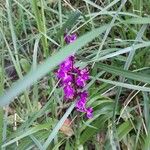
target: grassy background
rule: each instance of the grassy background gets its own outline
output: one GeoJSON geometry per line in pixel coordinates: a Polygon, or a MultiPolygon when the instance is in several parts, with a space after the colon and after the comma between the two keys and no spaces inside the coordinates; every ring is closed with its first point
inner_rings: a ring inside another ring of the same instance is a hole
{"type": "Polygon", "coordinates": [[[43,150],[68,150],[72,149],[79,150],[140,150],[150,150],[150,94],[150,80],[149,76],[150,72],[150,34],[149,30],[150,18],[150,4],[149,0],[83,0],[79,1],[69,0],[1,0],[0,5],[0,106],[0,144],[2,150],[28,150],[32,149],[43,150]],[[55,77],[55,71],[58,65],[66,58],[74,52],[77,58],[76,65],[80,67],[88,66],[90,73],[90,79],[85,88],[89,91],[88,105],[94,107],[94,118],[87,120],[82,113],[77,113],[74,109],[74,102],[64,102],[62,89],[58,86],[59,82],[55,77]],[[79,38],[72,44],[66,45],[63,38],[66,28],[68,33],[76,32],[79,38]]]}

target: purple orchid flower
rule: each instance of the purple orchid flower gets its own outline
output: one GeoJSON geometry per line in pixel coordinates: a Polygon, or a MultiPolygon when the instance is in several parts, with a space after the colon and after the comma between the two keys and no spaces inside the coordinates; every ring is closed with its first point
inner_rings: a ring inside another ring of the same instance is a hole
{"type": "MultiPolygon", "coordinates": [[[[75,60],[75,56],[71,56],[69,57],[59,65],[59,69],[57,71],[56,75],[59,80],[60,78],[61,84],[59,85],[63,88],[65,100],[72,100],[78,98],[77,102],[75,107],[77,111],[86,113],[87,118],[92,118],[93,116],[93,109],[90,107],[86,108],[86,103],[88,98],[88,94],[87,91],[85,91],[81,92],[84,87],[85,87],[86,83],[89,78],[89,73],[88,68],[85,68],[81,69],[77,67],[74,66],[75,60]]],[[[70,35],[65,35],[64,40],[65,40],[67,44],[72,43],[77,39],[77,35],[75,33],[70,35]]]]}

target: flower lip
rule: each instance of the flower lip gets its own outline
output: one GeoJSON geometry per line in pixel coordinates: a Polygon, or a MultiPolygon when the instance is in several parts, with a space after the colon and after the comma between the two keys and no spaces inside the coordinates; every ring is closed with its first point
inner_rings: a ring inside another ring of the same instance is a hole
{"type": "Polygon", "coordinates": [[[86,108],[85,109],[86,101],[83,99],[79,99],[76,103],[76,107],[77,111],[84,112],[85,112],[86,108]]]}
{"type": "Polygon", "coordinates": [[[80,73],[81,77],[85,80],[88,80],[89,78],[89,73],[87,68],[83,68],[85,69],[81,69],[80,73]]]}
{"type": "Polygon", "coordinates": [[[71,84],[71,82],[69,82],[68,85],[67,84],[64,88],[65,98],[68,99],[73,99],[74,95],[75,95],[75,91],[71,84]]]}
{"type": "Polygon", "coordinates": [[[87,118],[92,118],[93,116],[93,108],[92,107],[88,107],[86,110],[86,114],[87,118]]]}
{"type": "Polygon", "coordinates": [[[79,76],[78,78],[77,76],[76,83],[79,87],[84,87],[85,85],[85,80],[79,76]]]}
{"type": "Polygon", "coordinates": [[[84,91],[80,93],[80,97],[82,98],[86,98],[86,100],[88,96],[88,92],[86,91],[84,91]]]}
{"type": "Polygon", "coordinates": [[[72,56],[71,56],[70,57],[65,60],[65,61],[60,64],[60,69],[61,69],[67,72],[67,71],[71,71],[73,66],[74,61],[74,57],[72,56]]]}
{"type": "Polygon", "coordinates": [[[65,34],[64,39],[65,40],[67,44],[72,43],[77,39],[77,35],[78,34],[74,33],[69,35],[65,34]]]}

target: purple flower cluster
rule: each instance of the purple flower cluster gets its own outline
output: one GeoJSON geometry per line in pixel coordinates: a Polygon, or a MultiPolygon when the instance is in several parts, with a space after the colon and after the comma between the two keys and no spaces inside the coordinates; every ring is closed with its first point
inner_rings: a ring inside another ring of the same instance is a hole
{"type": "MultiPolygon", "coordinates": [[[[77,99],[76,106],[76,110],[80,112],[85,112],[87,117],[88,118],[92,118],[93,114],[93,109],[90,107],[87,108],[86,105],[87,100],[88,96],[88,95],[87,91],[82,91],[86,84],[86,82],[89,78],[89,73],[87,68],[80,69],[74,65],[75,61],[75,56],[71,56],[68,58],[63,62],[59,65],[59,70],[58,68],[56,75],[57,73],[57,78],[60,79],[60,83],[61,87],[63,87],[64,94],[65,100],[70,100],[77,99]]],[[[66,43],[68,43],[68,44],[73,42],[77,39],[77,35],[75,34],[71,34],[73,35],[66,35],[64,39],[65,39],[66,43]]]]}

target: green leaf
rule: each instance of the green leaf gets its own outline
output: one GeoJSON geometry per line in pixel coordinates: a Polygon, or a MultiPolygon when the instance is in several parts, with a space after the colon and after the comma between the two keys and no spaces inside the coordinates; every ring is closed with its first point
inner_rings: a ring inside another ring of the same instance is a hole
{"type": "Polygon", "coordinates": [[[3,116],[4,112],[2,107],[0,107],[0,146],[2,144],[3,138],[3,116]]]}
{"type": "Polygon", "coordinates": [[[34,133],[35,133],[41,130],[50,130],[50,126],[53,124],[49,122],[44,124],[40,125],[35,126],[37,127],[29,128],[28,130],[24,130],[22,133],[21,132],[19,136],[15,136],[17,137],[9,141],[2,145],[3,148],[13,143],[19,141],[17,140],[21,140],[21,139],[33,134],[34,133]]]}
{"type": "Polygon", "coordinates": [[[42,42],[42,44],[44,52],[45,57],[47,57],[49,53],[48,48],[48,44],[46,36],[43,35],[46,35],[46,29],[47,31],[46,27],[46,23],[44,11],[44,6],[42,5],[44,5],[42,1],[40,1],[41,10],[40,8],[39,10],[38,4],[36,0],[31,0],[32,8],[35,16],[36,24],[37,22],[38,31],[43,34],[41,38],[42,42]]]}
{"type": "MultiPolygon", "coordinates": [[[[30,146],[30,148],[33,147],[31,148],[35,147],[35,141],[34,143],[33,139],[29,138],[32,137],[30,135],[26,137],[20,140],[19,139],[19,144],[17,148],[18,150],[22,149],[20,150],[25,150],[29,149],[30,146]]],[[[36,139],[41,143],[46,139],[49,133],[47,130],[41,130],[33,134],[36,139]]],[[[15,149],[16,147],[16,143],[13,144],[8,146],[7,149],[15,149]]],[[[39,150],[41,150],[43,149],[40,147],[38,147],[42,149],[39,150]]],[[[41,145],[42,147],[42,144],[41,145]]]]}
{"type": "Polygon", "coordinates": [[[150,88],[148,87],[140,86],[131,84],[123,83],[125,82],[120,82],[109,80],[98,78],[96,79],[99,81],[100,81],[110,84],[117,86],[126,88],[135,90],[144,91],[150,92],[150,88]]]}
{"type": "Polygon", "coordinates": [[[69,141],[69,140],[66,141],[65,150],[70,150],[71,148],[69,141]]]}
{"type": "Polygon", "coordinates": [[[133,127],[130,121],[129,120],[123,123],[117,128],[118,138],[119,140],[123,140],[121,139],[128,134],[133,128],[133,127]]]}
{"type": "Polygon", "coordinates": [[[130,24],[150,24],[150,17],[142,17],[144,18],[140,17],[142,18],[134,18],[126,20],[123,22],[130,24]]]}
{"type": "Polygon", "coordinates": [[[62,146],[65,141],[62,139],[61,141],[56,144],[55,145],[52,150],[59,150],[61,146],[62,146]]]}
{"type": "MultiPolygon", "coordinates": [[[[4,124],[4,118],[3,120],[4,116],[4,112],[3,107],[0,107],[0,146],[2,144],[3,140],[4,136],[3,138],[3,131],[4,133],[3,129],[4,131],[3,124],[4,126],[3,122],[4,124]]],[[[0,93],[3,93],[4,87],[4,73],[2,68],[0,65],[0,93]]]]}
{"type": "Polygon", "coordinates": [[[150,100],[147,92],[143,92],[144,108],[143,113],[144,113],[145,121],[147,129],[150,130],[150,112],[149,114],[150,110],[149,105],[150,100]]]}
{"type": "Polygon", "coordinates": [[[51,133],[48,137],[46,141],[43,145],[43,150],[46,150],[49,145],[55,137],[60,129],[67,118],[74,108],[75,107],[75,103],[73,103],[67,110],[66,112],[60,120],[56,125],[51,133]]]}
{"type": "Polygon", "coordinates": [[[135,72],[131,72],[131,71],[124,70],[120,68],[109,65],[107,65],[103,63],[99,63],[98,65],[100,69],[102,69],[110,73],[118,75],[124,77],[135,80],[142,82],[149,83],[150,85],[150,79],[149,75],[135,72]]]}
{"type": "Polygon", "coordinates": [[[91,125],[95,127],[96,128],[87,127],[83,133],[81,135],[79,140],[81,145],[82,144],[83,144],[91,138],[92,138],[92,136],[99,132],[104,126],[105,122],[108,120],[108,116],[104,115],[103,115],[99,117],[91,124],[91,125]]]}
{"type": "Polygon", "coordinates": [[[22,58],[21,60],[20,58],[21,67],[22,67],[24,72],[27,73],[30,69],[30,65],[27,59],[22,58]]]}
{"type": "Polygon", "coordinates": [[[112,117],[113,113],[111,112],[113,112],[114,102],[108,99],[109,100],[104,100],[99,98],[101,97],[97,96],[96,97],[90,100],[91,101],[93,101],[94,99],[93,105],[89,105],[92,106],[94,109],[94,116],[92,120],[87,120],[84,124],[80,130],[80,132],[82,132],[81,136],[80,137],[80,144],[84,144],[84,143],[92,138],[92,136],[93,136],[97,133],[102,129],[106,129],[105,128],[104,126],[107,120],[112,117]]]}
{"type": "Polygon", "coordinates": [[[148,134],[144,140],[145,144],[144,142],[144,146],[143,150],[150,150],[150,141],[149,143],[150,139],[150,134],[148,134]]]}

